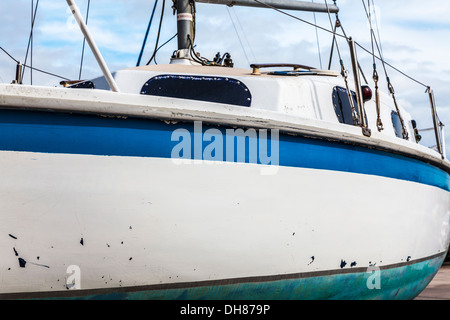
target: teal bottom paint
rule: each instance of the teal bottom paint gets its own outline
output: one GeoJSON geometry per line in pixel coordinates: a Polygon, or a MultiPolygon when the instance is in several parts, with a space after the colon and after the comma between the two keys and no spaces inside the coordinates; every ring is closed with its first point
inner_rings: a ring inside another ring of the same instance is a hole
{"type": "MultiPolygon", "coordinates": [[[[379,269],[375,267],[365,270],[358,268],[358,273],[351,270],[334,271],[327,275],[313,276],[299,275],[295,278],[267,281],[258,281],[255,277],[247,281],[238,279],[225,282],[202,284],[191,283],[174,288],[169,284],[165,286],[138,288],[118,288],[107,291],[87,291],[65,292],[52,298],[50,293],[45,294],[47,299],[126,300],[411,300],[418,296],[428,285],[442,266],[444,255],[432,259],[420,262],[388,267],[379,269]]],[[[32,298],[41,299],[37,295],[32,298]]]]}

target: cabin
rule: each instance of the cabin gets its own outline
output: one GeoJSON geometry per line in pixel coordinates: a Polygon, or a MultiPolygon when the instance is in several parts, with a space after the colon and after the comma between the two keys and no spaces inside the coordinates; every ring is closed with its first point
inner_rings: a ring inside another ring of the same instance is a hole
{"type": "MultiPolygon", "coordinates": [[[[183,99],[195,102],[206,102],[219,109],[230,107],[250,108],[267,111],[295,118],[338,125],[343,123],[348,131],[360,127],[353,114],[359,119],[356,94],[354,85],[347,86],[337,71],[311,69],[303,71],[287,69],[283,64],[281,68],[273,67],[265,73],[251,68],[248,69],[192,65],[173,63],[174,64],[143,66],[116,71],[113,76],[122,93],[176,99],[183,99]],[[350,104],[350,94],[354,102],[350,104]]],[[[380,118],[383,128],[381,134],[387,137],[418,143],[421,139],[416,130],[416,123],[404,109],[400,108],[407,132],[407,139],[403,135],[401,121],[392,99],[386,94],[381,93],[380,118]]],[[[376,107],[371,88],[363,86],[365,117],[371,132],[378,132],[376,107]]],[[[69,88],[98,89],[111,90],[104,76],[90,80],[70,85],[69,88]]]]}

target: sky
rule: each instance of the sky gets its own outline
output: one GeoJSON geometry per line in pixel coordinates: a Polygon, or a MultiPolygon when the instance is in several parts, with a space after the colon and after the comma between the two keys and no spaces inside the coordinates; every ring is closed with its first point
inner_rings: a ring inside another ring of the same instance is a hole
{"type": "MultiPolygon", "coordinates": [[[[230,52],[236,67],[248,68],[251,63],[297,63],[327,69],[331,50],[332,34],[270,9],[238,7],[197,3],[196,49],[202,56],[212,60],[217,52],[230,52]]],[[[450,1],[444,0],[425,1],[421,0],[373,0],[374,7],[373,22],[386,61],[419,82],[433,88],[440,120],[450,126],[450,1]]],[[[88,25],[111,72],[136,65],[155,0],[91,0],[88,25]]],[[[70,79],[79,79],[83,40],[82,35],[72,16],[65,0],[39,0],[34,29],[32,62],[34,67],[70,79]]],[[[0,46],[17,60],[25,60],[31,25],[31,8],[38,0],[0,0],[0,46]]],[[[400,104],[412,114],[421,129],[433,127],[429,99],[424,87],[388,67],[387,72],[395,89],[396,96],[400,104]]],[[[339,17],[346,34],[371,51],[370,25],[366,15],[362,0],[336,0],[340,9],[339,17]]],[[[172,1],[166,0],[159,44],[163,44],[176,33],[176,18],[173,14],[172,1]]],[[[163,1],[159,0],[141,64],[146,64],[154,50],[163,1]]],[[[60,78],[26,70],[24,84],[59,86],[60,78]]],[[[82,73],[82,79],[94,78],[102,74],[89,48],[86,44],[82,73]]],[[[15,76],[15,62],[0,50],[0,82],[10,83],[15,76]]],[[[290,11],[288,13],[331,30],[328,14],[290,11]]],[[[361,66],[369,83],[373,87],[372,75],[373,67],[372,56],[359,49],[358,54],[361,66]]],[[[157,52],[156,63],[162,64],[168,63],[177,43],[175,38],[157,52]]],[[[339,38],[339,46],[346,69],[351,70],[347,43],[339,38]]],[[[386,77],[379,61],[377,65],[381,78],[380,89],[387,92],[386,77]]],[[[88,0],[76,0],[81,12],[86,15],[88,0]]],[[[434,145],[432,134],[423,132],[424,144],[434,145]]],[[[339,70],[339,60],[334,50],[332,69],[339,70]]],[[[446,131],[447,149],[450,157],[450,128],[446,131]]],[[[26,64],[31,64],[31,58],[29,53],[26,64]]],[[[334,13],[331,17],[334,23],[335,17],[334,13]]],[[[326,1],[314,0],[318,3],[326,1]]]]}

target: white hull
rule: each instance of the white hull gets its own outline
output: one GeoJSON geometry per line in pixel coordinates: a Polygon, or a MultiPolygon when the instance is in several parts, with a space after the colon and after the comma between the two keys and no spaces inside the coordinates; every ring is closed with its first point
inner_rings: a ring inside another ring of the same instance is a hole
{"type": "Polygon", "coordinates": [[[439,188],[417,183],[383,177],[334,171],[279,167],[276,175],[261,175],[261,165],[250,164],[193,162],[189,164],[176,164],[170,159],[34,153],[1,151],[0,156],[1,177],[0,190],[1,216],[0,233],[4,235],[0,245],[0,294],[28,292],[65,291],[72,272],[71,266],[77,266],[81,272],[80,289],[129,287],[305,273],[342,269],[342,261],[346,262],[344,269],[355,267],[362,268],[390,266],[442,254],[448,249],[450,193],[439,188]],[[24,269],[19,266],[18,257],[28,262],[24,269]]]}

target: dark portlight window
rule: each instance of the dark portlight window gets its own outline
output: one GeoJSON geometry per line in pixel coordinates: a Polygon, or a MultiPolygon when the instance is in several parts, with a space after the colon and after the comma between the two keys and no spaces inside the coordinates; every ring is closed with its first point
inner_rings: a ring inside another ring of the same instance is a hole
{"type": "Polygon", "coordinates": [[[179,75],[159,75],[147,81],[141,89],[141,94],[147,95],[168,97],[192,100],[196,100],[210,102],[228,104],[246,107],[250,107],[252,99],[249,89],[240,81],[235,79],[222,77],[199,76],[179,75]]]}
{"type": "MultiPolygon", "coordinates": [[[[348,95],[347,90],[341,87],[335,87],[332,94],[333,102],[334,109],[340,123],[351,125],[356,125],[353,120],[353,114],[352,109],[348,95]]],[[[358,105],[356,96],[356,92],[351,91],[351,95],[353,100],[353,104],[359,119],[358,105]]]]}
{"type": "Polygon", "coordinates": [[[403,131],[402,126],[399,115],[396,111],[392,111],[391,115],[392,119],[393,126],[394,128],[395,134],[398,138],[402,138],[403,140],[403,131]]]}

